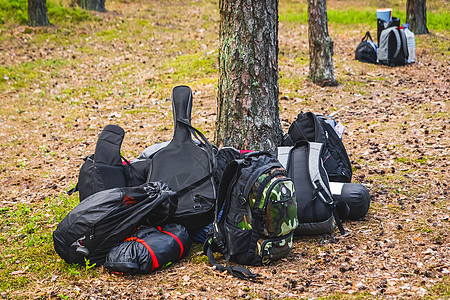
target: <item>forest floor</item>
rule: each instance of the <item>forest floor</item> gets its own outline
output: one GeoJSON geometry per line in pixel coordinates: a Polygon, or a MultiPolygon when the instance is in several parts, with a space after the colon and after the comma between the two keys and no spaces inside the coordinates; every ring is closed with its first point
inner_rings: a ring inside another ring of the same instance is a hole
{"type": "MultiPolygon", "coordinates": [[[[448,299],[450,295],[449,193],[450,173],[450,36],[449,31],[437,31],[416,37],[417,63],[395,68],[361,63],[354,60],[354,51],[367,29],[376,37],[376,25],[329,24],[330,35],[334,42],[334,64],[339,86],[322,88],[314,85],[307,78],[309,65],[307,23],[286,17],[295,12],[305,12],[306,4],[280,0],[279,49],[280,114],[285,132],[300,111],[334,115],[346,128],[343,140],[353,165],[353,182],[363,183],[371,192],[371,207],[364,220],[344,223],[348,236],[334,235],[296,238],[292,252],[287,258],[268,266],[250,268],[263,275],[259,283],[247,282],[213,271],[199,245],[194,245],[187,257],[166,269],[148,275],[118,276],[103,269],[69,265],[63,262],[54,251],[51,236],[58,223],[78,202],[77,195],[67,196],[65,192],[76,184],[79,168],[87,155],[93,153],[98,134],[106,124],[118,124],[126,130],[122,151],[125,157],[131,159],[137,156],[148,146],[171,138],[173,126],[170,97],[171,88],[181,84],[189,85],[194,92],[193,124],[213,142],[216,113],[218,34],[220,16],[216,0],[192,1],[106,1],[108,13],[92,13],[93,19],[45,28],[14,26],[2,29],[0,37],[0,210],[0,298],[119,299],[247,299],[346,298],[414,298],[448,299]]],[[[357,7],[359,2],[328,1],[328,9],[343,9],[343,2],[357,7]]]]}

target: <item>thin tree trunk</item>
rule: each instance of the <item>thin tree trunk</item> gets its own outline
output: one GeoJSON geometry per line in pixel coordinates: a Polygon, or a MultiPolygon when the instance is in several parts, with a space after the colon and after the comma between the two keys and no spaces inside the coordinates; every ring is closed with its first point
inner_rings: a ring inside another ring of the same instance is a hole
{"type": "Polygon", "coordinates": [[[426,0],[407,0],[406,21],[409,25],[409,29],[416,34],[428,34],[429,32],[427,26],[426,4],[426,0]]]}
{"type": "Polygon", "coordinates": [[[49,22],[47,14],[46,0],[28,0],[28,22],[29,26],[34,26],[32,27],[41,26],[45,26],[49,25],[49,22]]]}
{"type": "Polygon", "coordinates": [[[321,86],[335,86],[339,84],[335,78],[332,59],[333,53],[333,42],[329,36],[328,31],[327,19],[326,0],[308,0],[308,33],[309,43],[310,65],[310,79],[315,83],[321,86]]]}
{"type": "Polygon", "coordinates": [[[90,10],[101,12],[106,12],[105,4],[105,0],[77,0],[81,7],[85,9],[90,10]]]}
{"type": "Polygon", "coordinates": [[[238,149],[263,150],[275,153],[277,147],[281,142],[283,132],[279,118],[278,81],[278,0],[219,0],[221,18],[220,31],[218,100],[218,114],[216,126],[216,141],[218,145],[232,146],[238,149]]]}

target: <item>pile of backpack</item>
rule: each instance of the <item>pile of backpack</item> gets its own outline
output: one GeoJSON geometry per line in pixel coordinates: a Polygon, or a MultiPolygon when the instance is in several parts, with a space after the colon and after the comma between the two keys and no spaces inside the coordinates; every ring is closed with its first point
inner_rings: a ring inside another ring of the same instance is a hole
{"type": "Polygon", "coordinates": [[[355,59],[362,62],[369,63],[386,65],[391,67],[404,65],[415,62],[415,38],[414,33],[409,30],[409,24],[405,23],[400,26],[400,19],[393,17],[387,22],[381,19],[377,19],[377,39],[378,45],[373,41],[369,31],[368,30],[355,50],[355,59]]]}
{"type": "Polygon", "coordinates": [[[332,118],[311,113],[300,113],[285,136],[276,156],[266,152],[242,150],[226,147],[219,149],[210,143],[202,133],[191,125],[192,91],[188,86],[176,86],[171,93],[174,121],[174,133],[171,141],[155,144],[144,150],[138,158],[130,161],[121,156],[120,151],[125,133],[118,125],[107,125],[99,135],[94,154],[88,156],[80,169],[78,183],[69,193],[79,192],[80,203],[62,220],[53,234],[54,246],[57,253],[68,263],[102,265],[113,272],[129,274],[148,273],[171,265],[187,254],[193,241],[204,244],[204,252],[217,271],[226,271],[239,278],[252,280],[258,276],[242,265],[256,266],[270,263],[290,254],[295,236],[332,234],[336,225],[342,235],[346,233],[342,221],[362,219],[366,214],[370,204],[369,192],[363,185],[351,182],[352,170],[349,158],[342,142],[343,126],[332,118]],[[225,265],[216,262],[214,252],[223,253],[225,265]]]}

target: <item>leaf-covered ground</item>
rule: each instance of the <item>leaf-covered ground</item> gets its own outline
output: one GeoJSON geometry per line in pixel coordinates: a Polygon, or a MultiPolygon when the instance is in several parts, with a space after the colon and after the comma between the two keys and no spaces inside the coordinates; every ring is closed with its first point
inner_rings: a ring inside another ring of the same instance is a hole
{"type": "MultiPolygon", "coordinates": [[[[280,114],[285,131],[301,110],[333,115],[346,126],[344,141],[354,168],[353,182],[365,184],[371,192],[371,209],[363,221],[344,223],[350,234],[296,239],[291,255],[274,265],[250,268],[263,275],[260,283],[245,282],[213,271],[201,251],[201,245],[195,245],[182,261],[164,270],[146,276],[116,276],[102,269],[67,265],[54,252],[50,234],[62,218],[78,201],[76,196],[66,196],[64,192],[75,185],[83,158],[94,151],[97,135],[106,124],[119,124],[126,132],[122,153],[131,160],[148,146],[171,138],[173,126],[169,91],[177,84],[188,84],[194,91],[193,124],[213,140],[216,111],[218,35],[219,20],[218,1],[162,1],[107,1],[108,13],[102,14],[92,13],[92,19],[37,29],[24,26],[3,26],[0,37],[0,221],[0,296],[4,298],[177,299],[284,299],[326,297],[339,298],[367,297],[388,298],[446,298],[450,297],[449,218],[450,76],[450,39],[448,30],[435,30],[429,35],[416,37],[417,64],[394,68],[360,63],[354,60],[354,50],[367,29],[376,37],[376,25],[329,23],[329,30],[335,46],[334,65],[339,87],[319,88],[308,80],[308,51],[307,26],[301,19],[289,18],[293,13],[306,11],[306,4],[280,0],[279,49],[280,114]]],[[[359,2],[328,1],[329,11],[358,10],[359,2]]],[[[448,9],[448,4],[430,0],[431,10],[448,9]]]]}

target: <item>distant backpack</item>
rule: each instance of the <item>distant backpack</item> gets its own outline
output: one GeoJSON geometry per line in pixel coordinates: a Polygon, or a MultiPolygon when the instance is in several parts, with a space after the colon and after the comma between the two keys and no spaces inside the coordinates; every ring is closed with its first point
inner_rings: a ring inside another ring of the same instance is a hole
{"type": "Polygon", "coordinates": [[[146,183],[137,187],[124,187],[100,191],[88,197],[65,216],[53,233],[54,246],[57,253],[68,263],[75,263],[84,264],[86,259],[99,265],[103,263],[108,252],[116,245],[122,242],[141,224],[155,225],[164,223],[173,210],[174,205],[171,201],[172,193],[164,183],[163,182],[146,183]]]}
{"type": "Polygon", "coordinates": [[[69,196],[78,190],[80,202],[89,196],[99,191],[111,189],[111,188],[137,186],[143,184],[146,180],[150,160],[146,159],[140,161],[132,164],[120,154],[121,145],[125,134],[124,130],[120,127],[116,125],[107,125],[100,134],[96,145],[95,154],[92,154],[85,158],[85,161],[81,167],[76,187],[68,191],[69,196]]]}
{"type": "Polygon", "coordinates": [[[379,46],[377,54],[378,55],[377,59],[380,64],[391,66],[399,66],[406,65],[408,60],[408,53],[407,42],[405,34],[403,30],[396,27],[390,27],[383,30],[380,35],[379,46]]]}
{"type": "Polygon", "coordinates": [[[295,121],[291,125],[288,131],[284,136],[282,146],[294,146],[296,142],[303,140],[320,143],[324,144],[324,149],[322,153],[322,160],[330,181],[339,182],[351,182],[352,172],[351,163],[344,145],[331,124],[330,123],[330,118],[322,116],[318,116],[310,112],[305,113],[300,113],[295,121]]]}
{"type": "Polygon", "coordinates": [[[297,213],[299,224],[295,232],[298,235],[314,235],[331,233],[334,229],[335,221],[342,235],[345,232],[340,221],[348,215],[348,207],[342,202],[342,207],[338,207],[334,200],[330,191],[329,183],[327,174],[322,162],[324,148],[323,144],[319,143],[304,141],[299,141],[290,150],[287,165],[288,176],[293,180],[295,188],[297,207],[297,213]]]}
{"type": "Polygon", "coordinates": [[[182,225],[176,224],[166,224],[168,225],[154,227],[142,226],[124,241],[111,249],[107,255],[104,266],[111,271],[128,274],[146,274],[166,267],[178,261],[189,252],[190,247],[192,243],[190,239],[187,231],[182,225]]]}
{"type": "Polygon", "coordinates": [[[298,224],[294,185],[291,179],[286,176],[286,172],[277,159],[265,152],[254,152],[245,155],[244,159],[233,160],[226,168],[220,186],[216,205],[214,226],[210,237],[205,243],[204,251],[213,265],[221,272],[226,270],[234,276],[244,279],[251,279],[257,276],[244,267],[238,266],[230,266],[230,259],[239,264],[256,266],[269,263],[286,256],[290,253],[293,241],[293,233],[298,224]],[[226,260],[226,266],[216,263],[213,252],[223,253],[226,260]]]}
{"type": "Polygon", "coordinates": [[[172,103],[174,119],[174,136],[168,145],[160,149],[153,155],[150,166],[147,181],[162,181],[167,183],[171,190],[177,193],[178,197],[177,208],[169,222],[184,225],[189,230],[196,230],[213,221],[216,192],[216,185],[214,178],[216,167],[215,149],[201,132],[191,126],[192,92],[188,86],[176,86],[172,92],[172,103]]]}
{"type": "Polygon", "coordinates": [[[377,47],[375,43],[373,41],[369,31],[367,31],[365,35],[361,41],[358,45],[355,52],[355,59],[362,62],[368,63],[372,63],[376,64],[377,62],[377,47]]]}

